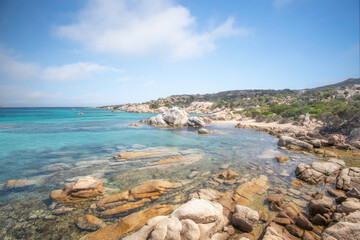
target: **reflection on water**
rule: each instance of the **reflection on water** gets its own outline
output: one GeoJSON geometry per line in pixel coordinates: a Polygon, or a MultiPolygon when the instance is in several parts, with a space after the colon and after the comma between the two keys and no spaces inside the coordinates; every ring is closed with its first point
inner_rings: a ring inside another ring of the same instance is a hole
{"type": "MultiPolygon", "coordinates": [[[[85,112],[84,116],[92,115],[87,118],[71,117],[67,109],[47,109],[27,122],[25,118],[12,120],[8,116],[8,123],[1,123],[10,128],[0,129],[0,136],[7,140],[6,146],[1,146],[1,155],[0,184],[12,179],[31,179],[35,184],[26,188],[13,190],[2,188],[0,196],[0,223],[1,231],[0,238],[12,237],[16,239],[77,239],[87,233],[76,228],[74,223],[78,217],[88,214],[99,216],[98,212],[90,207],[99,197],[89,201],[72,204],[75,210],[64,215],[56,216],[51,214],[51,201],[48,196],[52,190],[62,188],[64,183],[74,181],[81,176],[91,175],[101,179],[106,189],[105,195],[110,195],[134,187],[147,180],[162,179],[173,182],[182,182],[183,186],[163,195],[158,199],[147,205],[164,203],[175,205],[183,203],[189,193],[201,188],[212,188],[223,192],[228,191],[233,193],[240,183],[213,185],[210,180],[222,171],[220,167],[225,164],[229,164],[230,168],[239,174],[238,180],[247,181],[262,174],[268,176],[270,188],[267,193],[281,191],[285,192],[285,202],[292,202],[302,209],[306,206],[308,193],[325,188],[325,186],[305,186],[301,188],[290,188],[290,183],[294,178],[294,170],[299,162],[307,163],[320,159],[315,155],[278,149],[274,137],[251,130],[237,129],[230,125],[210,125],[208,129],[216,129],[219,133],[201,136],[193,129],[167,129],[155,128],[145,125],[135,128],[127,127],[131,123],[150,116],[146,114],[111,113],[102,111],[90,113],[85,112]],[[126,151],[150,151],[163,151],[180,154],[193,154],[201,156],[201,160],[190,164],[155,167],[151,164],[164,158],[153,157],[122,162],[112,158],[113,155],[126,151]],[[278,163],[273,157],[277,155],[288,155],[291,160],[286,163],[278,163]],[[200,172],[194,177],[193,171],[200,172]]],[[[270,216],[276,214],[269,210],[265,200],[267,194],[255,198],[249,206],[256,210],[264,209],[270,216]]],[[[103,219],[108,224],[118,221],[120,216],[103,219]]],[[[260,232],[264,225],[259,223],[255,230],[256,234],[260,232]]]]}

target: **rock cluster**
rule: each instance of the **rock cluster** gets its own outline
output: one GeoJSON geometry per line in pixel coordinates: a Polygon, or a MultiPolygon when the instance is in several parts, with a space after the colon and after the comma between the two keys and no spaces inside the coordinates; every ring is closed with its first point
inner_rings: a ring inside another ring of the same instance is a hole
{"type": "Polygon", "coordinates": [[[344,161],[342,160],[335,159],[331,159],[325,162],[315,162],[308,164],[304,164],[302,163],[298,164],[297,169],[296,167],[295,173],[296,177],[304,181],[314,184],[325,182],[326,183],[335,183],[337,177],[340,172],[340,171],[345,165],[344,161]]]}
{"type": "Polygon", "coordinates": [[[233,115],[232,111],[223,110],[223,111],[216,112],[209,115],[209,117],[211,120],[218,121],[225,121],[234,119],[234,113],[233,115]]]}
{"type": "Polygon", "coordinates": [[[288,239],[292,240],[293,239],[321,239],[317,235],[311,232],[314,228],[310,221],[307,218],[306,214],[297,210],[293,205],[289,204],[285,204],[282,211],[277,214],[276,218],[270,223],[264,231],[263,235],[262,240],[288,239]]]}
{"type": "Polygon", "coordinates": [[[88,198],[96,196],[103,194],[103,184],[101,180],[97,178],[88,176],[86,177],[80,178],[77,182],[69,183],[65,183],[65,188],[62,190],[55,190],[50,193],[50,198],[54,200],[61,201],[59,202],[66,203],[73,202],[81,200],[85,198],[88,198]]]}
{"type": "Polygon", "coordinates": [[[160,195],[164,193],[169,189],[173,189],[181,185],[178,183],[173,183],[161,180],[154,180],[145,182],[138,186],[130,190],[126,190],[117,194],[106,197],[98,201],[96,205],[98,210],[102,212],[99,213],[104,217],[118,214],[141,207],[155,199],[159,198],[159,194],[160,195]]]}
{"type": "Polygon", "coordinates": [[[354,167],[349,167],[351,168],[346,168],[342,169],[337,179],[336,187],[339,189],[346,190],[346,191],[349,190],[354,187],[358,189],[360,189],[360,168],[354,167]]]}
{"type": "Polygon", "coordinates": [[[158,115],[150,118],[146,120],[146,123],[153,126],[166,126],[177,127],[181,127],[185,126],[188,122],[189,118],[189,114],[180,108],[178,107],[174,107],[170,109],[161,114],[158,115]]]}

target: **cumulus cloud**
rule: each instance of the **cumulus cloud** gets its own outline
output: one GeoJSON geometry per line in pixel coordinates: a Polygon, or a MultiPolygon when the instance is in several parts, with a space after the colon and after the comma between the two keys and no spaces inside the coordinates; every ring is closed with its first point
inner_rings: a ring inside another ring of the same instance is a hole
{"type": "Polygon", "coordinates": [[[55,28],[55,34],[60,37],[74,41],[82,44],[89,49],[102,53],[112,53],[123,55],[135,55],[158,54],[177,59],[198,56],[215,48],[215,41],[222,38],[238,35],[247,35],[250,31],[245,28],[235,28],[233,18],[228,18],[225,22],[214,28],[200,33],[196,31],[196,19],[190,13],[188,9],[169,0],[89,0],[88,4],[78,13],[76,21],[69,25],[59,26],[55,28]]]}
{"type": "Polygon", "coordinates": [[[123,70],[119,69],[88,62],[79,62],[60,66],[42,67],[35,63],[28,63],[17,60],[4,54],[0,52],[0,73],[4,75],[10,79],[19,80],[33,80],[56,81],[73,81],[85,79],[97,74],[111,72],[120,72],[123,70]]]}

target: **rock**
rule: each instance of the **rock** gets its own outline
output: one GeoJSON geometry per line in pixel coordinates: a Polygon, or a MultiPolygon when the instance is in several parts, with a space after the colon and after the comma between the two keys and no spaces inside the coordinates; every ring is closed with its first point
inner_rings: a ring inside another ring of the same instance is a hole
{"type": "Polygon", "coordinates": [[[106,226],[104,222],[100,219],[94,216],[90,215],[86,215],[82,217],[79,217],[76,223],[77,227],[78,227],[82,230],[91,231],[96,231],[106,226]]]}
{"type": "Polygon", "coordinates": [[[101,215],[102,217],[114,215],[131,210],[144,206],[144,204],[152,201],[148,198],[142,198],[141,200],[133,202],[128,202],[116,207],[101,212],[101,215]]]}
{"type": "Polygon", "coordinates": [[[68,213],[73,211],[75,209],[73,208],[64,206],[60,206],[62,207],[53,210],[52,213],[54,215],[64,215],[68,213]]]}
{"type": "Polygon", "coordinates": [[[313,147],[311,144],[295,139],[291,137],[286,136],[282,136],[279,138],[278,145],[281,146],[288,147],[289,145],[293,145],[301,148],[302,149],[309,151],[311,151],[313,147]]]}
{"type": "Polygon", "coordinates": [[[317,154],[322,155],[324,154],[324,150],[320,149],[316,149],[313,151],[317,154]]]}
{"type": "Polygon", "coordinates": [[[310,221],[305,217],[303,213],[298,213],[294,219],[296,225],[301,228],[305,230],[312,231],[314,228],[310,221]]]}
{"type": "Polygon", "coordinates": [[[345,138],[341,135],[331,135],[330,137],[329,135],[328,141],[328,145],[336,145],[334,146],[343,145],[345,142],[345,138]]]}
{"type": "Polygon", "coordinates": [[[286,228],[291,235],[292,233],[292,235],[300,238],[303,235],[304,231],[295,225],[290,224],[286,226],[286,228]]]}
{"type": "Polygon", "coordinates": [[[154,110],[150,108],[148,104],[132,104],[124,106],[121,108],[127,111],[125,112],[142,113],[154,113],[154,110]]]}
{"type": "Polygon", "coordinates": [[[348,198],[339,205],[337,206],[336,211],[336,212],[350,214],[348,213],[354,212],[360,210],[360,200],[355,198],[348,198]]]}
{"type": "Polygon", "coordinates": [[[254,236],[249,233],[243,233],[238,235],[233,239],[236,240],[255,240],[254,236]]]}
{"type": "Polygon", "coordinates": [[[330,183],[334,183],[338,174],[340,171],[345,165],[344,160],[330,159],[329,161],[325,162],[314,162],[309,164],[309,165],[301,163],[296,167],[295,173],[296,177],[304,181],[308,182],[312,184],[317,184],[323,182],[330,183]]]}
{"type": "Polygon", "coordinates": [[[154,153],[150,152],[123,152],[118,155],[118,158],[122,159],[126,159],[139,158],[150,157],[154,155],[154,153]]]}
{"type": "Polygon", "coordinates": [[[356,188],[352,188],[351,190],[346,193],[346,196],[350,198],[355,198],[360,199],[360,191],[356,188]]]}
{"type": "Polygon", "coordinates": [[[310,144],[313,145],[314,148],[320,148],[321,146],[321,140],[317,139],[313,139],[315,140],[310,140],[310,144]]]}
{"type": "Polygon", "coordinates": [[[185,112],[185,111],[178,107],[174,107],[170,109],[162,114],[162,116],[165,122],[170,126],[177,127],[181,127],[187,124],[189,118],[189,114],[185,112]]]}
{"type": "Polygon", "coordinates": [[[339,156],[335,153],[330,151],[325,150],[324,153],[324,157],[330,157],[335,158],[339,156]]]}
{"type": "Polygon", "coordinates": [[[237,177],[238,175],[238,174],[230,169],[228,169],[228,170],[219,174],[219,177],[222,179],[233,179],[237,177]]]}
{"type": "Polygon", "coordinates": [[[350,134],[347,140],[349,143],[351,145],[359,149],[360,149],[360,128],[354,128],[350,133],[350,134]]]}
{"type": "Polygon", "coordinates": [[[284,155],[280,156],[276,156],[275,159],[279,162],[285,162],[289,161],[289,157],[284,155]]]}
{"type": "Polygon", "coordinates": [[[337,179],[336,186],[337,189],[345,190],[346,191],[350,190],[354,187],[358,189],[360,189],[360,168],[355,167],[352,167],[348,168],[342,169],[337,179]]]}
{"type": "Polygon", "coordinates": [[[345,195],[343,191],[338,190],[334,189],[327,189],[328,194],[333,197],[345,196],[343,195],[345,195]]]}
{"type": "Polygon", "coordinates": [[[10,180],[6,182],[5,187],[5,188],[9,189],[13,189],[29,187],[35,184],[34,183],[33,181],[24,179],[25,180],[10,180]]]}
{"type": "Polygon", "coordinates": [[[197,117],[190,117],[188,120],[187,125],[191,127],[197,128],[201,128],[206,127],[206,126],[205,122],[201,119],[197,117]]]}
{"type": "Polygon", "coordinates": [[[134,123],[129,124],[129,126],[134,126],[135,127],[139,126],[139,124],[132,122],[134,123]]]}
{"type": "Polygon", "coordinates": [[[186,108],[186,110],[188,113],[199,114],[206,113],[210,113],[211,111],[211,109],[214,104],[213,102],[192,102],[189,107],[186,108]]]}
{"type": "Polygon", "coordinates": [[[299,238],[296,238],[287,231],[286,228],[280,225],[275,223],[276,222],[271,222],[267,227],[263,236],[262,240],[294,240],[299,238]]]}
{"type": "Polygon", "coordinates": [[[155,112],[158,113],[163,113],[167,111],[169,109],[166,107],[160,107],[156,109],[155,112]]]}
{"type": "Polygon", "coordinates": [[[299,188],[304,186],[304,182],[298,179],[294,179],[294,180],[290,182],[290,186],[293,187],[299,188]]]}
{"type": "Polygon", "coordinates": [[[273,221],[278,224],[282,225],[286,225],[291,224],[291,220],[287,218],[282,218],[276,217],[273,221]]]}
{"type": "Polygon", "coordinates": [[[202,189],[190,194],[187,199],[202,199],[214,202],[216,202],[220,203],[223,207],[223,213],[227,218],[229,214],[235,210],[235,203],[230,193],[224,193],[217,191],[213,189],[202,189]]]}
{"type": "Polygon", "coordinates": [[[188,176],[189,179],[191,179],[199,175],[201,173],[197,171],[192,171],[188,176]]]}
{"type": "Polygon", "coordinates": [[[351,239],[357,239],[360,235],[360,211],[356,211],[346,216],[337,223],[329,227],[323,231],[322,236],[321,234],[322,239],[336,240],[351,239]]]}
{"type": "Polygon", "coordinates": [[[247,207],[239,205],[236,205],[234,214],[232,216],[232,220],[231,218],[232,225],[241,231],[246,232],[251,232],[253,229],[253,224],[260,219],[259,218],[258,212],[251,209],[247,207]]]}
{"type": "Polygon", "coordinates": [[[267,199],[269,204],[271,208],[277,211],[280,211],[280,208],[283,203],[284,199],[284,198],[283,194],[270,194],[267,199]]]}
{"type": "Polygon", "coordinates": [[[268,179],[265,175],[261,175],[257,178],[255,178],[250,181],[243,184],[239,186],[236,190],[234,194],[234,199],[236,203],[237,204],[246,206],[250,200],[251,201],[255,196],[255,194],[260,195],[264,194],[265,192],[269,187],[268,183],[268,179]]]}
{"type": "Polygon", "coordinates": [[[135,198],[139,198],[150,197],[155,195],[159,195],[163,193],[168,189],[176,188],[180,186],[182,184],[178,183],[173,183],[161,180],[150,180],[152,181],[147,181],[136,187],[130,190],[130,194],[134,196],[135,198]]]}
{"type": "Polygon", "coordinates": [[[116,240],[125,234],[130,232],[136,230],[142,226],[149,220],[154,217],[165,214],[172,210],[174,207],[167,205],[156,205],[142,211],[133,213],[129,215],[122,218],[119,222],[105,227],[95,232],[89,234],[85,236],[82,240],[97,240],[101,239],[112,240],[116,240]]]}
{"type": "Polygon", "coordinates": [[[159,114],[156,116],[151,117],[145,121],[147,123],[152,126],[157,126],[159,127],[164,126],[168,126],[168,125],[163,118],[164,117],[160,114],[159,114]]]}
{"type": "Polygon", "coordinates": [[[220,169],[225,169],[229,168],[230,164],[224,164],[220,166],[220,169]]]}
{"type": "Polygon", "coordinates": [[[127,190],[120,193],[106,197],[102,199],[97,202],[97,207],[103,210],[119,205],[124,204],[129,198],[129,191],[127,190]]]}
{"type": "Polygon", "coordinates": [[[222,111],[210,114],[209,117],[211,120],[218,121],[225,121],[232,120],[234,118],[234,114],[230,111],[229,111],[223,110],[225,111],[222,111]]]}
{"type": "Polygon", "coordinates": [[[63,190],[55,190],[50,193],[50,198],[54,200],[61,201],[59,202],[66,203],[73,202],[103,194],[103,184],[101,180],[97,178],[88,176],[86,177],[81,178],[76,182],[70,183],[66,183],[65,185],[65,189],[63,190]]]}
{"type": "MultiPolygon", "coordinates": [[[[222,205],[202,199],[193,199],[178,208],[169,216],[161,216],[150,219],[140,230],[124,238],[124,240],[161,239],[217,239],[225,232],[223,232],[224,227],[228,225],[228,221],[224,216],[222,212],[222,205]]],[[[227,238],[229,236],[226,232],[227,238]]]]}
{"type": "Polygon", "coordinates": [[[308,206],[309,212],[311,216],[315,216],[316,214],[321,213],[319,214],[329,213],[333,212],[334,208],[333,199],[332,199],[328,197],[324,196],[320,199],[314,199],[310,201],[308,206]]]}
{"type": "Polygon", "coordinates": [[[205,134],[216,133],[216,130],[209,130],[204,128],[200,128],[199,130],[198,128],[198,134],[205,134]]]}

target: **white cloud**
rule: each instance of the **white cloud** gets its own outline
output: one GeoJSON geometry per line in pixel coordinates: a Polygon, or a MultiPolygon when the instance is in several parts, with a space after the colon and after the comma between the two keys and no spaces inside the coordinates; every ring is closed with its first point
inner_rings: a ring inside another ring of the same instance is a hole
{"type": "Polygon", "coordinates": [[[185,7],[176,4],[171,0],[101,0],[90,0],[84,9],[79,12],[77,16],[77,21],[69,25],[59,26],[55,29],[56,35],[82,44],[92,50],[103,53],[113,53],[123,55],[134,55],[159,54],[177,59],[202,55],[202,54],[215,48],[215,41],[219,39],[236,35],[245,35],[249,33],[247,29],[234,27],[234,18],[229,18],[223,23],[207,32],[199,33],[195,31],[196,20],[185,7]]]}
{"type": "Polygon", "coordinates": [[[88,62],[79,62],[60,66],[42,67],[39,64],[22,62],[14,59],[4,54],[0,50],[0,73],[6,76],[10,79],[19,80],[33,80],[56,81],[74,81],[89,78],[96,74],[112,72],[122,72],[122,70],[116,68],[110,67],[88,62]]]}

